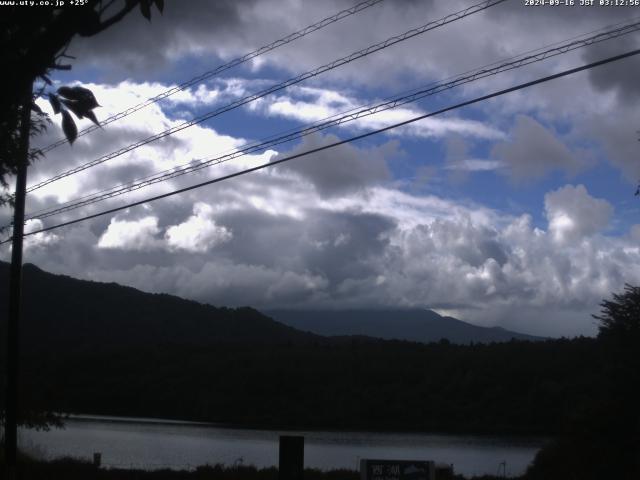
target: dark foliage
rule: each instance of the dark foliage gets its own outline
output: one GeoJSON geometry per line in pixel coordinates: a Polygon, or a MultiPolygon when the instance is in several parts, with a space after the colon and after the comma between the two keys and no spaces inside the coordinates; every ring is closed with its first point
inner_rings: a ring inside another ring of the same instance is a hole
{"type": "Polygon", "coordinates": [[[379,430],[538,433],[552,433],[562,426],[576,406],[599,393],[591,389],[594,374],[581,372],[587,358],[593,356],[594,346],[588,339],[570,342],[521,343],[469,346],[424,345],[385,341],[375,342],[281,344],[214,344],[204,347],[164,345],[96,352],[64,352],[33,355],[24,360],[25,396],[29,393],[31,401],[44,401],[55,410],[131,416],[190,419],[248,426],[379,430]]]}
{"type": "Polygon", "coordinates": [[[602,311],[600,315],[593,315],[600,322],[599,329],[599,339],[613,346],[615,351],[621,348],[626,350],[640,345],[640,287],[635,287],[630,285],[626,285],[623,294],[614,294],[612,300],[606,300],[601,303],[602,311]]]}
{"type": "Polygon", "coordinates": [[[601,314],[594,317],[600,321],[598,347],[602,353],[600,368],[602,372],[597,387],[605,393],[587,404],[574,414],[557,441],[540,452],[528,474],[528,478],[557,480],[575,477],[586,480],[608,478],[623,480],[640,479],[640,384],[640,288],[628,285],[622,294],[614,294],[612,299],[603,301],[601,314]]]}

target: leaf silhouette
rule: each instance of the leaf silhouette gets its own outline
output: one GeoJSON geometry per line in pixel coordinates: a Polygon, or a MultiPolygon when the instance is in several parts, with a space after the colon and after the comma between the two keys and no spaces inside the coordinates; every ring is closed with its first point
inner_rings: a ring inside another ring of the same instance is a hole
{"type": "Polygon", "coordinates": [[[76,125],[70,114],[67,110],[61,110],[62,118],[62,125],[63,131],[66,137],[70,144],[74,144],[73,143],[77,137],[78,130],[76,125]]]}
{"type": "Polygon", "coordinates": [[[164,8],[164,0],[155,0],[155,1],[156,6],[162,15],[164,8]]]}
{"type": "Polygon", "coordinates": [[[73,98],[73,87],[63,86],[58,88],[57,93],[62,96],[68,98],[73,98]]]}
{"type": "Polygon", "coordinates": [[[44,114],[44,113],[40,107],[34,102],[32,102],[31,107],[32,110],[39,114],[44,114]]]}
{"type": "Polygon", "coordinates": [[[142,15],[150,21],[151,19],[150,0],[141,0],[140,3],[140,8],[142,15]]]}
{"type": "Polygon", "coordinates": [[[76,115],[80,119],[84,117],[89,110],[83,109],[79,102],[69,100],[65,99],[61,99],[62,103],[76,115]]]}
{"type": "Polygon", "coordinates": [[[88,110],[90,111],[85,112],[85,117],[89,118],[92,122],[98,126],[100,126],[100,124],[92,110],[88,110]]]}
{"type": "Polygon", "coordinates": [[[55,114],[56,114],[60,113],[61,109],[61,107],[59,99],[56,95],[50,93],[49,97],[49,101],[53,109],[54,113],[55,114]]]}
{"type": "Polygon", "coordinates": [[[63,86],[58,89],[58,94],[66,98],[83,104],[83,109],[91,109],[99,106],[99,105],[93,93],[89,89],[78,86],[72,87],[63,86]]]}

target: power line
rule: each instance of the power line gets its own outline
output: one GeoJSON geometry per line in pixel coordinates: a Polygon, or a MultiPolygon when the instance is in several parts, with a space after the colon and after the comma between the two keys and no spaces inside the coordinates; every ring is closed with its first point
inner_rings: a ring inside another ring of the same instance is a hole
{"type": "Polygon", "coordinates": [[[74,168],[29,187],[28,192],[35,190],[67,176],[77,173],[102,163],[147,144],[224,113],[256,100],[265,96],[293,85],[371,54],[439,27],[466,17],[503,2],[507,0],[487,0],[418,27],[356,52],[310,71],[304,73],[251,95],[246,96],[227,105],[206,113],[194,119],[130,145],[92,161],[74,168]]]}
{"type": "Polygon", "coordinates": [[[637,22],[578,41],[509,62],[490,69],[483,67],[472,74],[463,75],[453,81],[443,84],[429,84],[431,88],[414,91],[412,93],[397,97],[392,97],[384,102],[368,108],[355,109],[335,115],[315,124],[254,144],[234,150],[230,153],[209,160],[184,164],[131,182],[106,189],[65,203],[54,209],[44,209],[30,214],[28,219],[44,218],[116,196],[150,185],[189,173],[242,156],[293,140],[312,133],[403,105],[451,88],[512,69],[518,68],[598,42],[618,37],[639,30],[640,24],[637,22]]]}
{"type": "MultiPolygon", "coordinates": [[[[133,207],[227,180],[315,153],[359,140],[444,113],[516,91],[586,70],[640,54],[640,48],[631,51],[577,67],[531,81],[523,83],[479,97],[450,106],[433,112],[422,115],[385,127],[329,144],[276,160],[269,163],[254,167],[166,193],[83,217],[37,230],[24,234],[24,236],[28,236],[49,231],[127,209],[133,207]]],[[[5,239],[0,244],[8,243],[11,239],[5,239]]]]}
{"type": "MultiPolygon", "coordinates": [[[[471,74],[475,75],[492,70],[493,66],[507,67],[506,62],[510,64],[521,63],[511,68],[518,68],[544,59],[598,42],[611,39],[635,31],[640,23],[640,17],[636,17],[629,22],[620,22],[616,24],[609,25],[560,41],[527,51],[503,60],[493,62],[482,67],[442,79],[440,83],[448,82],[471,74]],[[525,63],[521,62],[535,57],[535,59],[525,63]],[[559,50],[555,53],[551,50],[559,50]]],[[[193,161],[122,184],[85,195],[69,201],[58,204],[58,207],[64,207],[75,204],[80,201],[127,187],[134,186],[139,182],[170,173],[179,173],[194,164],[197,160],[193,161]]],[[[285,136],[297,134],[311,128],[319,128],[330,120],[367,108],[379,108],[381,104],[371,103],[332,115],[320,121],[309,124],[301,129],[297,128],[288,130],[263,139],[259,145],[264,145],[268,142],[272,142],[285,136]]],[[[424,86],[392,96],[386,98],[383,102],[388,102],[418,94],[430,87],[438,85],[438,82],[433,82],[424,86]]],[[[245,150],[231,149],[229,154],[198,163],[198,166],[207,167],[210,163],[245,150]]],[[[50,208],[44,208],[31,213],[29,219],[40,218],[38,214],[53,212],[50,208]]]]}
{"type": "Polygon", "coordinates": [[[528,55],[524,54],[502,64],[495,62],[488,67],[483,67],[458,76],[447,82],[430,84],[420,89],[388,99],[370,107],[360,107],[333,116],[319,122],[266,139],[258,143],[251,144],[214,158],[185,164],[127,183],[119,185],[69,201],[54,208],[43,209],[29,214],[27,219],[43,219],[128,193],[161,182],[165,181],[253,153],[264,151],[269,148],[345,123],[401,106],[464,84],[528,65],[590,45],[622,36],[640,30],[640,21],[636,21],[580,40],[576,40],[528,55]]]}
{"type": "Polygon", "coordinates": [[[349,63],[396,44],[484,10],[508,0],[486,0],[479,3],[431,22],[392,37],[317,68],[255,93],[242,98],[224,106],[201,115],[193,119],[108,154],[33,185],[28,188],[26,192],[31,192],[65,177],[78,173],[124,154],[155,141],[173,134],[268,95],[349,63]]]}
{"type": "MultiPolygon", "coordinates": [[[[271,43],[216,67],[144,101],[102,120],[99,125],[92,125],[78,132],[78,137],[88,134],[106,125],[116,121],[185,89],[220,74],[225,71],[247,62],[257,57],[290,43],[307,35],[380,3],[385,0],[368,0],[359,3],[352,7],[339,12],[271,43]]],[[[45,153],[67,143],[67,138],[62,138],[40,150],[45,153]]]]}

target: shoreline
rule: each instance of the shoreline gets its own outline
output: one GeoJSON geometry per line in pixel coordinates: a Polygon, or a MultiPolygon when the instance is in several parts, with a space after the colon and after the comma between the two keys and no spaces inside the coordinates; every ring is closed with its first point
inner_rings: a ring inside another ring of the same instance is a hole
{"type": "Polygon", "coordinates": [[[435,429],[428,430],[387,428],[380,426],[373,428],[359,428],[355,427],[337,428],[316,426],[312,425],[306,426],[292,426],[275,423],[271,424],[255,424],[251,425],[219,422],[210,422],[190,420],[149,417],[77,413],[72,414],[60,413],[63,423],[67,420],[82,422],[95,422],[129,424],[140,424],[176,426],[186,426],[232,430],[242,430],[296,432],[339,433],[373,433],[393,435],[436,435],[456,437],[461,436],[472,436],[482,438],[526,438],[539,440],[543,443],[547,443],[555,437],[556,433],[547,433],[498,430],[491,432],[477,430],[435,429]]]}
{"type": "MultiPolygon", "coordinates": [[[[166,468],[173,470],[187,469],[191,471],[198,466],[219,463],[231,467],[241,458],[244,465],[252,465],[259,469],[277,467],[279,435],[296,435],[291,431],[225,428],[218,425],[183,423],[174,419],[169,423],[163,419],[85,415],[71,417],[66,421],[66,428],[49,432],[23,432],[24,447],[34,458],[49,460],[71,457],[87,460],[96,452],[102,453],[102,467],[151,470],[166,468]]],[[[546,443],[547,439],[526,437],[482,436],[446,434],[391,433],[387,432],[297,431],[305,440],[305,466],[325,472],[335,469],[357,469],[356,461],[361,458],[426,459],[453,465],[459,473],[469,476],[480,473],[493,473],[500,462],[507,460],[513,475],[521,475],[546,443]]]]}
{"type": "MultiPolygon", "coordinates": [[[[27,457],[23,457],[18,469],[19,474],[31,480],[48,480],[52,478],[64,478],[70,480],[99,480],[138,480],[142,479],[151,480],[198,480],[202,479],[215,480],[279,480],[279,471],[277,467],[261,468],[241,465],[227,466],[220,464],[210,464],[197,466],[190,470],[179,470],[163,469],[153,470],[101,467],[97,467],[90,462],[69,457],[52,460],[38,460],[27,457]]],[[[304,480],[360,480],[360,474],[357,470],[342,468],[327,470],[321,470],[313,468],[304,468],[304,480]]],[[[466,476],[459,474],[445,477],[451,480],[471,480],[475,479],[490,480],[501,478],[493,475],[473,476],[466,476]]],[[[5,479],[4,463],[0,461],[0,479],[5,479]]],[[[523,476],[509,478],[516,480],[523,476]]]]}

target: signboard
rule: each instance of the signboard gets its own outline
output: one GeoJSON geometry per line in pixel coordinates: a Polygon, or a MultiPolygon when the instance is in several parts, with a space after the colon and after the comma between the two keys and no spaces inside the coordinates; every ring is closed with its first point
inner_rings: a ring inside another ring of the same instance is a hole
{"type": "Polygon", "coordinates": [[[390,460],[380,460],[362,459],[360,462],[360,470],[361,480],[435,480],[435,465],[433,461],[390,460]]]}

